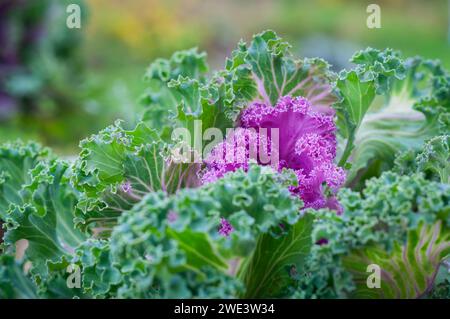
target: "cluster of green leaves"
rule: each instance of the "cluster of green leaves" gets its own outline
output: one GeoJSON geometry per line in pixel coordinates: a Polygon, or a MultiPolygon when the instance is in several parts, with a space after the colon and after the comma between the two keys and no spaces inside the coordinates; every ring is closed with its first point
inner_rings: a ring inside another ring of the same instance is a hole
{"type": "Polygon", "coordinates": [[[445,183],[450,183],[449,177],[450,171],[450,137],[447,133],[446,135],[435,136],[425,143],[422,149],[416,151],[414,150],[410,150],[400,153],[395,160],[394,170],[402,174],[406,174],[412,172],[421,172],[427,176],[427,178],[445,183]]]}
{"type": "Polygon", "coordinates": [[[158,59],[150,65],[146,73],[145,77],[148,82],[148,87],[140,101],[147,107],[142,117],[143,121],[154,127],[159,127],[164,131],[161,135],[164,140],[170,140],[171,128],[187,128],[193,139],[195,134],[202,134],[204,130],[213,127],[221,129],[225,132],[225,128],[232,127],[232,123],[226,115],[232,104],[232,97],[221,76],[217,74],[208,79],[206,74],[209,69],[205,53],[198,53],[196,49],[176,52],[169,60],[163,59],[158,59]],[[203,127],[198,131],[193,125],[196,120],[201,121],[203,127]]]}
{"type": "Polygon", "coordinates": [[[255,35],[249,46],[242,41],[226,62],[225,68],[210,75],[205,54],[194,49],[177,52],[169,59],[159,59],[150,65],[146,75],[149,86],[141,100],[147,107],[140,122],[131,128],[119,121],[81,142],[79,156],[73,161],[60,160],[36,143],[12,143],[0,147],[0,217],[5,231],[0,258],[0,298],[108,298],[275,297],[332,298],[358,297],[389,298],[446,297],[450,291],[447,271],[450,241],[449,131],[450,77],[437,63],[418,58],[403,60],[396,51],[368,49],[353,55],[354,68],[337,74],[331,73],[325,61],[318,59],[294,59],[288,45],[271,30],[255,35]],[[200,184],[201,164],[184,162],[177,157],[178,142],[170,137],[175,128],[187,128],[192,137],[213,126],[224,131],[238,122],[240,112],[250,103],[258,101],[272,106],[283,95],[306,96],[319,113],[335,114],[340,138],[340,164],[349,169],[348,188],[342,189],[338,197],[343,209],[341,216],[330,210],[304,210],[302,201],[290,193],[288,186],[296,185],[297,177],[289,169],[280,172],[252,163],[247,171],[239,170],[207,185],[200,184]],[[380,289],[368,289],[366,266],[375,263],[382,269],[380,289]],[[233,228],[228,237],[218,231],[224,220],[233,228]],[[76,276],[78,270],[81,276],[78,287],[76,276]],[[383,95],[388,102],[379,103],[383,95]]]}
{"type": "Polygon", "coordinates": [[[380,174],[383,170],[391,169],[397,152],[419,149],[423,142],[436,135],[449,133],[450,76],[437,61],[425,60],[419,57],[403,59],[400,53],[389,49],[382,51],[371,48],[357,52],[350,60],[356,67],[336,74],[330,71],[326,61],[316,58],[295,59],[290,52],[290,45],[277,36],[272,30],[254,36],[249,46],[242,41],[226,62],[224,70],[217,71],[208,79],[207,72],[206,55],[193,49],[176,53],[168,60],[159,59],[148,68],[149,89],[143,99],[149,110],[144,117],[153,124],[172,122],[178,127],[188,127],[192,137],[194,133],[193,120],[202,118],[203,130],[213,126],[223,129],[235,121],[241,110],[253,102],[260,102],[273,106],[282,95],[306,96],[318,111],[332,113],[331,104],[335,110],[341,139],[340,164],[349,168],[348,183],[362,187],[366,179],[380,174]],[[221,119],[215,111],[222,115],[221,119]]]}
{"type": "Polygon", "coordinates": [[[316,58],[295,59],[290,51],[291,46],[272,31],[266,31],[254,36],[249,46],[242,40],[227,60],[224,69],[215,72],[209,77],[205,53],[199,53],[194,49],[176,52],[170,59],[158,59],[148,67],[146,75],[149,85],[141,101],[147,108],[142,120],[154,125],[166,127],[164,137],[168,137],[167,133],[168,127],[187,127],[194,136],[193,122],[201,119],[203,131],[210,127],[222,129],[232,127],[241,110],[253,102],[261,102],[274,106],[280,97],[287,95],[308,97],[318,110],[329,111],[330,104],[336,100],[330,80],[329,65],[323,60],[316,58]]]}
{"type": "Polygon", "coordinates": [[[380,51],[373,49],[368,49],[354,55],[351,60],[358,65],[355,70],[341,72],[336,83],[336,92],[341,98],[336,107],[341,136],[346,140],[346,146],[342,153],[340,164],[344,165],[350,157],[351,168],[348,175],[349,185],[363,187],[363,181],[372,176],[379,176],[382,171],[392,169],[397,153],[407,151],[411,152],[418,151],[424,142],[433,137],[440,134],[447,134],[450,130],[449,122],[450,112],[450,76],[442,67],[438,61],[425,60],[418,57],[402,60],[399,54],[390,50],[380,51]]]}
{"type": "Polygon", "coordinates": [[[335,89],[340,99],[335,105],[340,133],[346,140],[346,145],[340,160],[340,164],[344,165],[351,154],[355,146],[356,134],[362,123],[365,116],[377,95],[385,94],[394,78],[401,81],[404,77],[404,67],[398,53],[391,50],[381,51],[369,48],[367,50],[358,52],[352,57],[350,61],[356,64],[356,68],[349,71],[345,70],[341,71],[335,83],[335,89]]]}
{"type": "MultiPolygon", "coordinates": [[[[17,143],[3,145],[0,152],[0,173],[2,177],[1,190],[2,199],[1,216],[5,233],[3,238],[5,254],[14,254],[16,243],[26,249],[25,254],[19,265],[5,257],[5,264],[15,268],[14,274],[23,284],[24,288],[30,287],[29,279],[25,278],[25,273],[17,271],[23,266],[30,265],[27,269],[28,276],[33,277],[37,295],[38,288],[42,283],[42,293],[46,294],[47,289],[46,284],[53,281],[52,265],[69,259],[76,248],[87,239],[87,235],[74,226],[74,211],[78,196],[78,192],[69,184],[69,163],[56,159],[45,149],[34,143],[17,143]]],[[[23,295],[20,286],[16,286],[10,281],[11,286],[5,289],[10,295],[14,291],[19,296],[23,295]]],[[[7,273],[13,273],[11,268],[7,273]]]]}
{"type": "Polygon", "coordinates": [[[275,105],[279,98],[286,95],[297,96],[303,96],[309,99],[318,110],[325,112],[329,111],[329,105],[337,99],[332,92],[332,86],[330,80],[331,75],[328,63],[320,58],[312,58],[296,59],[290,51],[291,45],[280,38],[272,31],[267,31],[256,35],[248,47],[242,40],[239,44],[237,49],[232,53],[232,57],[226,61],[226,66],[224,71],[219,72],[223,77],[232,93],[234,108],[232,115],[238,115],[238,112],[252,102],[260,102],[269,105],[275,105]]]}
{"type": "Polygon", "coordinates": [[[170,194],[183,187],[197,186],[197,164],[187,164],[174,160],[168,144],[162,141],[156,130],[149,128],[144,122],[140,122],[133,130],[124,130],[119,121],[115,124],[81,142],[81,152],[73,167],[72,182],[81,193],[77,206],[78,208],[76,222],[86,227],[95,228],[99,231],[109,233],[112,227],[116,224],[117,218],[122,212],[130,209],[148,193],[160,190],[170,194]]]}
{"type": "Polygon", "coordinates": [[[125,285],[119,289],[119,296],[134,297],[148,297],[154,293],[153,288],[157,287],[161,297],[191,297],[195,296],[208,297],[234,297],[241,293],[259,297],[278,296],[288,280],[284,268],[293,265],[301,267],[310,242],[311,217],[307,216],[301,217],[298,213],[302,205],[301,201],[292,197],[286,188],[280,188],[279,176],[274,171],[254,165],[247,173],[240,171],[227,176],[216,183],[194,189],[185,189],[172,196],[168,197],[161,193],[151,193],[130,211],[123,214],[111,237],[111,251],[124,276],[125,285]],[[280,252],[277,259],[267,260],[261,254],[267,253],[272,245],[270,237],[279,244],[286,239],[290,246],[280,252]],[[250,263],[253,258],[262,258],[261,266],[266,262],[268,267],[273,267],[272,276],[268,276],[264,268],[240,267],[247,259],[250,263]],[[217,233],[221,218],[226,218],[235,228],[228,238],[217,233]],[[214,285],[201,286],[197,284],[213,278],[214,285]],[[260,289],[271,287],[276,280],[281,289],[260,289]],[[219,283],[230,282],[231,286],[219,283]],[[295,251],[299,247],[305,250],[295,251]]]}
{"type": "MultiPolygon", "coordinates": [[[[280,296],[291,280],[288,270],[291,266],[301,268],[311,242],[310,237],[312,222],[311,216],[299,216],[302,201],[293,197],[284,185],[294,182],[289,171],[281,175],[268,168],[253,165],[248,172],[240,171],[230,175],[216,183],[193,189],[185,188],[172,195],[162,190],[150,192],[138,203],[121,215],[111,236],[107,240],[91,238],[74,223],[77,202],[83,198],[68,182],[66,163],[51,158],[37,161],[26,175],[31,175],[29,182],[23,180],[18,193],[23,193],[22,203],[9,202],[5,220],[7,227],[5,239],[6,253],[2,258],[0,284],[2,297],[118,297],[122,298],[139,297],[235,297],[246,293],[255,296],[280,296]],[[81,287],[71,290],[67,285],[69,267],[82,269],[81,287]],[[10,253],[14,253],[14,244],[20,239],[26,239],[29,244],[22,261],[16,262],[10,253]],[[218,232],[221,218],[225,218],[232,224],[234,229],[230,237],[223,237],[218,232]],[[248,266],[255,258],[264,260],[273,275],[268,277],[266,270],[248,266]],[[285,248],[272,260],[260,256],[278,244],[285,248]],[[30,264],[28,271],[24,273],[24,265],[30,264]],[[273,288],[274,280],[278,286],[277,290],[273,288]]],[[[19,163],[26,162],[29,154],[22,153],[19,163]]],[[[32,144],[22,146],[26,151],[36,145],[32,144]]],[[[18,170],[16,166],[7,166],[13,170],[18,170]]]]}
{"type": "Polygon", "coordinates": [[[427,180],[420,173],[405,175],[401,175],[391,172],[385,172],[378,178],[369,180],[362,193],[344,189],[339,195],[340,202],[344,207],[344,214],[338,215],[329,211],[319,211],[313,233],[313,240],[318,243],[322,238],[327,238],[328,243],[313,246],[303,275],[299,280],[299,286],[296,293],[303,297],[336,298],[354,297],[405,298],[421,297],[431,289],[438,269],[449,255],[450,236],[450,185],[427,180]],[[382,270],[381,289],[368,289],[366,282],[369,274],[366,267],[371,264],[378,264],[382,270]]]}

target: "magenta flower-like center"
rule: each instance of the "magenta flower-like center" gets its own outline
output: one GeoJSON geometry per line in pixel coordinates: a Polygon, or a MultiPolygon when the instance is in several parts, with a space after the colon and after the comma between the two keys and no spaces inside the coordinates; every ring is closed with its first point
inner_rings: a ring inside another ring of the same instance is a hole
{"type": "Polygon", "coordinates": [[[345,171],[334,163],[336,152],[336,128],[332,114],[314,111],[313,107],[306,98],[286,96],[279,99],[278,103],[274,106],[257,103],[252,104],[242,112],[239,118],[239,126],[238,130],[227,136],[225,141],[217,145],[205,160],[206,168],[202,178],[204,183],[212,182],[226,174],[240,168],[247,170],[250,159],[254,160],[261,165],[273,165],[273,162],[268,163],[261,161],[261,154],[264,150],[269,155],[276,155],[277,161],[276,169],[288,168],[294,170],[297,174],[299,185],[290,189],[292,193],[298,195],[304,202],[306,207],[317,208],[328,207],[340,211],[340,207],[333,194],[341,187],[345,180],[345,171]],[[324,185],[330,189],[331,195],[325,195],[324,185]],[[253,155],[256,149],[257,155],[253,155]]]}

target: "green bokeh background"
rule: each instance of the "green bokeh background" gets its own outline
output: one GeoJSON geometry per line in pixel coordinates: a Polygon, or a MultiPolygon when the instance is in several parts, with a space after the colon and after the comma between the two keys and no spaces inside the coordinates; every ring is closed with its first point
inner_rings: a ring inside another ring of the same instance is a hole
{"type": "MultiPolygon", "coordinates": [[[[77,153],[79,140],[99,130],[119,118],[131,124],[136,120],[140,111],[139,98],[145,88],[143,77],[146,67],[155,57],[169,57],[174,51],[196,46],[208,52],[208,61],[213,69],[223,67],[225,57],[229,55],[240,39],[249,40],[252,34],[271,28],[292,43],[294,52],[300,56],[320,56],[330,61],[336,70],[345,67],[349,58],[356,50],[370,46],[378,48],[389,47],[400,50],[407,56],[421,55],[427,58],[440,59],[446,67],[450,69],[450,4],[448,0],[396,0],[392,1],[330,0],[309,1],[303,0],[227,0],[168,0],[100,0],[68,1],[81,4],[82,28],[68,30],[65,24],[67,1],[34,0],[44,6],[51,4],[61,9],[55,13],[59,18],[52,21],[50,27],[53,32],[60,30],[77,58],[61,58],[55,68],[47,68],[46,80],[49,87],[56,86],[65,99],[57,99],[51,96],[35,99],[38,106],[34,112],[20,111],[0,121],[0,142],[18,138],[25,139],[34,139],[54,148],[58,153],[69,156],[77,153]],[[367,14],[366,9],[369,3],[377,3],[381,8],[381,29],[369,29],[366,25],[367,14]],[[73,70],[66,73],[66,68],[73,70]]],[[[48,48],[32,52],[33,65],[45,66],[50,54],[48,48]]],[[[28,27],[19,19],[13,23],[23,29],[28,27]]],[[[28,73],[30,77],[37,71],[31,69],[28,73]]]]}

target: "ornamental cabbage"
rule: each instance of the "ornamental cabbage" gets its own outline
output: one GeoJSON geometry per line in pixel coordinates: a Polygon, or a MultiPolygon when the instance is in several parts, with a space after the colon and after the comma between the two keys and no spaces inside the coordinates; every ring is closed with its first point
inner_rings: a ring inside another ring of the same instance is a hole
{"type": "Polygon", "coordinates": [[[317,58],[294,58],[288,44],[270,30],[254,36],[249,45],[241,41],[222,69],[209,75],[205,54],[194,49],[177,52],[169,59],[159,59],[150,65],[145,77],[149,86],[141,99],[146,108],[137,125],[119,121],[79,143],[80,153],[75,160],[62,160],[38,144],[17,142],[0,146],[0,220],[3,230],[0,252],[0,298],[450,298],[450,234],[449,135],[450,77],[438,62],[404,57],[390,49],[382,51],[370,48],[356,53],[352,58],[353,68],[333,73],[325,61],[317,58]],[[196,138],[213,127],[225,140],[214,140],[202,161],[181,161],[174,151],[179,149],[180,140],[170,138],[175,130],[183,129],[188,138],[184,140],[188,158],[197,155],[196,138]],[[367,287],[367,266],[376,264],[381,270],[379,290],[367,287]],[[78,273],[80,277],[77,286],[70,280],[78,273]]]}
{"type": "Polygon", "coordinates": [[[270,163],[280,170],[287,168],[294,170],[298,180],[298,186],[290,186],[290,190],[304,201],[306,207],[319,208],[328,207],[340,210],[334,195],[339,188],[345,181],[345,171],[333,163],[336,153],[336,129],[332,116],[314,110],[307,98],[286,96],[281,98],[274,107],[255,102],[243,111],[239,118],[240,125],[243,129],[227,137],[225,142],[217,145],[206,160],[207,171],[203,176],[204,181],[211,182],[229,172],[241,168],[247,169],[249,160],[253,159],[264,165],[262,158],[263,148],[268,148],[268,154],[272,161],[276,154],[278,163],[270,163]],[[330,196],[325,196],[324,183],[331,192],[330,196]],[[257,144],[257,154],[252,154],[251,148],[257,144]],[[278,129],[276,137],[272,135],[273,129],[278,129]],[[262,130],[267,133],[256,132],[262,130]],[[259,155],[255,158],[250,158],[255,155],[259,155]]]}

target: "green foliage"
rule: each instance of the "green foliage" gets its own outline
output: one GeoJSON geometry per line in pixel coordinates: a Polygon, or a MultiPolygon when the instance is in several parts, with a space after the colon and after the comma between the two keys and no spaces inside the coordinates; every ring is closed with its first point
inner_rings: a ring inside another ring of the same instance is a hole
{"type": "MultiPolygon", "coordinates": [[[[302,203],[290,195],[288,190],[279,187],[277,174],[255,165],[250,168],[248,174],[240,171],[228,175],[216,183],[194,189],[185,189],[172,196],[168,196],[160,192],[150,194],[130,211],[123,214],[111,238],[111,252],[115,263],[119,265],[124,278],[124,286],[119,287],[119,295],[130,297],[152,297],[157,286],[159,296],[164,297],[182,296],[187,297],[195,297],[197,291],[216,289],[225,289],[219,297],[235,297],[239,292],[253,289],[254,282],[240,282],[237,275],[237,267],[246,261],[258,245],[265,244],[285,250],[293,249],[306,242],[310,231],[310,219],[300,217],[297,213],[302,203]],[[218,232],[221,217],[228,219],[234,229],[229,237],[223,237],[218,232]],[[227,287],[210,287],[210,274],[220,281],[231,282],[227,287]],[[297,239],[296,246],[290,248],[289,243],[293,235],[297,239]],[[192,282],[181,281],[182,276],[197,278],[192,282]],[[172,290],[175,283],[178,290],[172,290]],[[263,238],[259,244],[257,238],[263,238]],[[285,225],[282,229],[279,224],[285,225]]],[[[281,255],[279,259],[267,261],[267,282],[289,277],[290,266],[297,263],[308,250],[308,243],[296,257],[285,258],[288,254],[281,255]]],[[[244,278],[252,275],[250,267],[243,267],[240,272],[244,278]]],[[[280,282],[280,289],[288,286],[280,282]]]]}
{"type": "Polygon", "coordinates": [[[244,284],[247,288],[243,296],[246,298],[257,298],[286,296],[286,287],[290,286],[294,280],[297,273],[297,269],[303,269],[305,259],[311,248],[311,234],[313,218],[311,214],[307,214],[300,219],[289,231],[287,235],[281,238],[275,238],[270,235],[265,235],[261,236],[254,251],[252,256],[247,260],[241,270],[244,284]]]}
{"type": "MultiPolygon", "coordinates": [[[[361,271],[363,266],[367,267],[371,263],[379,264],[383,270],[383,263],[395,256],[401,256],[403,247],[416,247],[417,236],[425,240],[430,229],[439,228],[440,234],[430,242],[432,247],[435,240],[447,246],[450,222],[450,198],[449,185],[429,181],[419,174],[404,176],[387,171],[381,177],[369,180],[362,194],[345,189],[339,195],[340,202],[344,209],[344,214],[340,216],[331,211],[318,211],[312,235],[314,244],[326,239],[327,243],[313,245],[304,270],[300,277],[296,295],[305,298],[343,298],[352,296],[358,283],[353,280],[352,273],[357,269],[361,271]],[[344,260],[350,253],[357,251],[370,253],[370,258],[362,260],[355,257],[359,264],[349,267],[349,260],[345,265],[344,260]],[[427,232],[421,233],[422,227],[427,232]]],[[[413,272],[427,268],[427,275],[433,274],[445,256],[445,249],[442,255],[436,256],[414,263],[413,272]],[[433,264],[425,267],[425,260],[433,264]]],[[[369,274],[364,267],[365,279],[358,288],[362,289],[369,274]]],[[[401,287],[404,283],[397,278],[392,284],[401,287]]],[[[414,297],[408,293],[402,293],[400,297],[414,297]]],[[[382,292],[372,291],[372,296],[382,292]]],[[[384,297],[393,297],[393,295],[386,293],[384,297]]]]}
{"type": "Polygon", "coordinates": [[[40,147],[38,144],[31,142],[27,144],[19,142],[10,143],[0,146],[0,219],[4,221],[12,205],[20,205],[24,204],[29,196],[29,192],[22,190],[23,185],[28,185],[31,181],[31,177],[29,173],[29,170],[34,168],[39,162],[41,160],[49,155],[49,151],[40,147]]]}
{"type": "Polygon", "coordinates": [[[174,160],[167,144],[161,140],[155,130],[149,128],[145,123],[141,122],[133,130],[127,131],[118,122],[99,133],[81,142],[82,151],[75,165],[71,180],[82,193],[79,202],[76,222],[82,228],[89,226],[99,228],[98,231],[109,233],[117,218],[122,212],[130,209],[148,193],[160,190],[169,193],[173,193],[181,187],[195,185],[196,181],[196,165],[180,163],[174,160]]]}
{"type": "Polygon", "coordinates": [[[193,49],[176,53],[168,60],[159,59],[149,67],[146,77],[150,82],[150,87],[143,97],[143,101],[149,108],[143,119],[151,123],[165,127],[164,137],[166,137],[169,123],[174,127],[186,127],[194,137],[194,120],[202,120],[200,134],[209,127],[216,127],[223,130],[233,124],[242,109],[251,103],[258,101],[274,105],[281,96],[288,95],[297,96],[301,95],[309,98],[318,110],[331,113],[330,104],[336,100],[330,79],[329,65],[323,60],[315,58],[311,59],[295,59],[290,52],[290,45],[277,36],[274,31],[266,31],[254,36],[249,46],[241,41],[229,60],[227,59],[225,68],[206,78],[204,73],[208,70],[205,60],[206,55],[193,49]]]}
{"type": "Polygon", "coordinates": [[[425,144],[424,149],[417,157],[418,167],[420,171],[430,172],[439,176],[442,183],[450,183],[450,135],[444,135],[442,136],[438,136],[433,138],[425,144]]]}
{"type": "Polygon", "coordinates": [[[37,287],[33,283],[26,275],[23,268],[23,263],[15,261],[13,256],[4,255],[0,255],[0,299],[33,299],[37,298],[37,287]]]}
{"type": "Polygon", "coordinates": [[[28,185],[24,185],[23,189],[29,191],[31,195],[31,199],[22,206],[16,205],[9,210],[5,221],[7,231],[4,238],[6,244],[12,245],[19,240],[25,239],[29,242],[25,258],[32,263],[32,273],[45,279],[48,274],[47,264],[57,262],[65,256],[70,256],[76,247],[85,240],[86,236],[73,226],[74,210],[77,200],[77,195],[74,189],[68,184],[67,173],[68,164],[61,161],[40,162],[31,172],[33,181],[28,185]]]}
{"type": "Polygon", "coordinates": [[[145,78],[148,84],[148,88],[141,98],[141,103],[147,108],[143,116],[143,120],[147,122],[153,127],[157,126],[170,125],[167,115],[169,111],[176,112],[176,107],[181,101],[182,97],[174,90],[167,86],[171,80],[176,80],[180,77],[187,77],[197,80],[201,83],[204,83],[206,74],[209,68],[206,61],[206,53],[202,52],[198,53],[196,48],[188,50],[175,52],[170,59],[164,59],[160,58],[155,60],[149,67],[146,73],[145,78]]]}
{"type": "Polygon", "coordinates": [[[252,102],[258,101],[270,105],[275,105],[280,97],[287,95],[307,97],[317,109],[322,110],[326,109],[336,98],[331,91],[331,84],[329,80],[331,76],[328,63],[323,60],[316,58],[295,59],[290,52],[290,45],[270,30],[254,36],[248,47],[242,40],[239,44],[237,49],[232,53],[232,57],[226,61],[226,68],[222,73],[226,81],[228,90],[232,93],[232,101],[234,105],[230,115],[233,119],[238,115],[240,110],[252,102]]]}
{"type": "Polygon", "coordinates": [[[449,184],[450,164],[450,160],[449,135],[442,135],[434,137],[425,143],[421,149],[417,151],[411,150],[400,153],[395,160],[394,170],[398,172],[405,173],[415,171],[424,173],[427,178],[449,184]]]}
{"type": "Polygon", "coordinates": [[[336,75],[330,72],[325,61],[317,59],[294,59],[289,45],[270,30],[254,36],[249,45],[242,42],[227,61],[225,68],[209,76],[206,55],[193,49],[176,53],[168,60],[159,59],[150,66],[146,76],[150,86],[142,99],[147,108],[142,120],[133,127],[117,122],[80,143],[81,153],[72,161],[60,160],[35,143],[13,143],[0,146],[0,217],[4,230],[0,259],[0,297],[5,298],[293,298],[437,298],[448,297],[449,285],[448,274],[450,211],[449,161],[450,77],[438,63],[417,58],[404,60],[394,51],[369,49],[356,53],[351,60],[357,65],[336,75]],[[241,110],[254,101],[274,106],[280,97],[287,94],[307,97],[318,112],[335,116],[341,139],[338,146],[342,165],[349,169],[349,187],[340,190],[338,198],[342,211],[304,209],[303,202],[292,191],[299,178],[288,168],[280,171],[254,163],[207,184],[201,184],[202,164],[183,161],[198,150],[188,144],[187,153],[180,154],[180,140],[170,138],[175,129],[186,128],[192,138],[212,126],[224,131],[238,124],[241,110]],[[379,290],[368,289],[366,267],[376,263],[382,268],[382,286],[379,290]],[[79,270],[81,286],[73,288],[68,284],[79,270]],[[27,247],[23,256],[16,247],[19,241],[27,247]],[[378,96],[385,96],[386,102],[380,105],[378,96]]]}
{"type": "Polygon", "coordinates": [[[189,129],[192,139],[196,133],[202,135],[204,130],[210,127],[225,128],[230,127],[232,123],[225,115],[228,107],[230,97],[224,82],[220,76],[206,77],[208,69],[205,53],[199,53],[194,49],[176,52],[169,60],[163,59],[158,59],[150,65],[145,76],[149,84],[149,86],[140,101],[148,108],[144,113],[142,120],[155,127],[160,126],[163,130],[162,139],[169,139],[173,127],[183,127],[189,129]],[[196,130],[193,123],[197,120],[202,121],[202,127],[196,130]]]}
{"type": "Polygon", "coordinates": [[[405,245],[396,243],[391,253],[377,247],[370,247],[363,250],[354,252],[348,256],[344,257],[343,264],[353,275],[356,286],[354,296],[360,298],[400,298],[404,299],[419,298],[428,293],[431,289],[438,271],[441,263],[447,258],[450,253],[450,233],[447,228],[442,234],[441,230],[441,220],[432,225],[425,225],[421,222],[416,229],[409,230],[405,245]],[[379,266],[381,270],[381,284],[379,289],[374,289],[368,288],[366,281],[367,277],[366,267],[370,264],[375,264],[379,266]]]}
{"type": "Polygon", "coordinates": [[[2,9],[0,13],[0,24],[2,49],[0,55],[0,67],[1,71],[0,84],[0,144],[19,137],[23,139],[35,139],[54,146],[60,151],[73,152],[77,141],[85,136],[86,132],[100,129],[117,116],[117,109],[111,111],[111,105],[102,110],[103,120],[91,115],[98,113],[95,99],[102,89],[94,84],[96,75],[88,76],[89,71],[85,64],[86,60],[82,46],[84,31],[89,11],[85,0],[61,0],[15,1],[2,1],[2,9]],[[82,29],[69,29],[66,25],[68,14],[66,10],[70,4],[80,5],[82,29]]]}
{"type": "MultiPolygon", "coordinates": [[[[269,168],[252,165],[247,173],[240,171],[229,174],[218,182],[194,189],[182,189],[173,196],[162,191],[150,192],[130,210],[122,214],[109,240],[90,239],[80,233],[72,222],[73,216],[66,206],[76,207],[76,202],[70,201],[76,190],[67,186],[64,179],[65,163],[58,161],[52,161],[48,163],[42,162],[32,172],[34,181],[25,187],[33,191],[33,200],[18,211],[12,211],[5,239],[7,246],[12,246],[17,239],[27,239],[29,244],[24,259],[33,263],[29,275],[20,278],[36,289],[36,296],[50,298],[93,297],[100,298],[113,297],[126,298],[209,297],[232,298],[255,290],[255,281],[248,279],[255,274],[251,268],[239,266],[251,264],[258,255],[261,246],[280,251],[279,258],[267,260],[264,274],[266,285],[277,281],[277,293],[287,290],[292,280],[292,267],[301,267],[303,259],[309,250],[312,216],[300,216],[301,201],[291,195],[282,185],[293,176],[287,171],[280,175],[269,168]],[[80,288],[67,288],[68,266],[81,268],[82,283],[80,288]],[[228,238],[219,234],[220,218],[227,218],[234,229],[228,238]]],[[[9,263],[1,269],[8,274],[13,270],[13,264],[9,263]]]]}
{"type": "Polygon", "coordinates": [[[383,94],[388,90],[390,83],[395,78],[399,80],[403,79],[405,70],[398,53],[388,49],[384,51],[369,48],[355,54],[350,61],[356,64],[356,68],[349,71],[341,71],[335,83],[335,89],[340,99],[335,105],[338,120],[337,124],[340,130],[340,134],[347,140],[346,145],[340,160],[340,165],[344,165],[351,154],[355,143],[355,136],[366,114],[373,102],[377,94],[383,94]]]}
{"type": "Polygon", "coordinates": [[[433,287],[429,293],[426,297],[433,299],[450,299],[450,276],[449,261],[447,258],[442,264],[439,268],[439,270],[436,276],[433,287]]]}
{"type": "Polygon", "coordinates": [[[450,77],[438,62],[426,60],[419,58],[411,58],[405,60],[398,68],[397,72],[401,71],[402,77],[396,76],[389,78],[390,80],[383,83],[385,102],[381,105],[372,99],[365,107],[366,115],[360,118],[360,126],[354,136],[354,143],[357,145],[351,154],[352,168],[349,173],[348,180],[354,184],[359,182],[361,186],[364,179],[373,176],[377,176],[384,170],[392,168],[395,157],[398,152],[417,151],[425,141],[439,134],[448,134],[450,128],[448,120],[450,112],[450,77]]]}
{"type": "Polygon", "coordinates": [[[118,269],[112,262],[110,253],[109,242],[104,240],[88,239],[78,248],[72,261],[72,263],[78,265],[83,272],[82,281],[83,293],[96,297],[109,297],[114,296],[116,289],[122,278],[118,269]]]}

